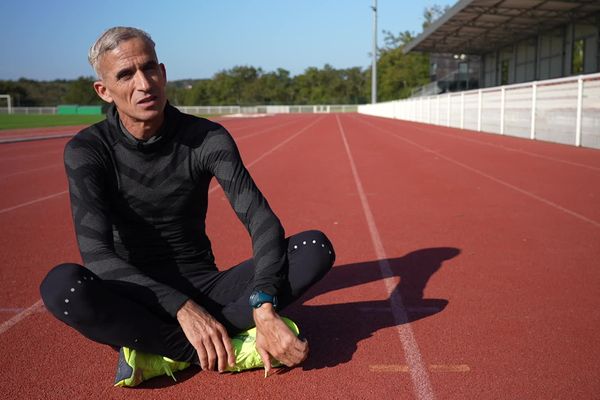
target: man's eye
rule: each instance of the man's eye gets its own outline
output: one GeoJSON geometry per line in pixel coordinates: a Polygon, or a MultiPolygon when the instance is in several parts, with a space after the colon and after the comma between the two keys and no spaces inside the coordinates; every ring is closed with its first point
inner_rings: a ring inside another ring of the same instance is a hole
{"type": "Polygon", "coordinates": [[[131,78],[132,74],[128,72],[124,73],[122,73],[117,76],[117,80],[129,80],[131,78]]]}

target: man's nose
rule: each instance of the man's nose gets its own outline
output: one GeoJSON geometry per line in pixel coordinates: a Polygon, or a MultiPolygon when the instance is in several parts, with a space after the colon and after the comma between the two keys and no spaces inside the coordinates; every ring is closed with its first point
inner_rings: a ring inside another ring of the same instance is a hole
{"type": "Polygon", "coordinates": [[[136,78],[135,76],[136,82],[136,89],[144,91],[148,90],[151,86],[150,80],[142,70],[136,72],[136,78]]]}

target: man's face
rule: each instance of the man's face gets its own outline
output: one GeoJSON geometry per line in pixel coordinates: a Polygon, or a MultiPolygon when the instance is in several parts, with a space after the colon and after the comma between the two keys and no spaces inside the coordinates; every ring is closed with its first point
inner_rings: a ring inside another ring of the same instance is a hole
{"type": "Polygon", "coordinates": [[[150,122],[161,118],[166,104],[166,72],[163,64],[159,64],[155,53],[152,47],[138,37],[122,42],[114,49],[103,54],[99,61],[99,71],[102,79],[94,83],[94,87],[98,95],[107,102],[114,102],[119,112],[119,116],[124,123],[150,122]]]}

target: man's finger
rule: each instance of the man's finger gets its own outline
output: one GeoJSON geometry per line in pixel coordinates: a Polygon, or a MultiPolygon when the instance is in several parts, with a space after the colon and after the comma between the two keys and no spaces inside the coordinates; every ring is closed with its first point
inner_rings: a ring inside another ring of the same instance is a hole
{"type": "Polygon", "coordinates": [[[231,341],[226,332],[223,336],[223,342],[227,356],[228,365],[233,367],[236,363],[235,354],[231,341]]]}
{"type": "Polygon", "coordinates": [[[209,370],[214,370],[216,358],[217,358],[216,351],[214,347],[212,342],[209,340],[205,343],[205,348],[207,353],[208,359],[208,365],[207,365],[209,370]]]}
{"type": "Polygon", "coordinates": [[[218,367],[218,371],[220,372],[224,372],[226,368],[227,358],[228,357],[224,344],[224,338],[222,338],[215,340],[213,344],[216,350],[218,367]]]}
{"type": "Polygon", "coordinates": [[[203,346],[195,346],[202,370],[206,370],[208,366],[208,356],[203,346]]]}
{"type": "Polygon", "coordinates": [[[265,370],[265,379],[267,376],[271,369],[271,365],[270,358],[269,354],[265,350],[261,348],[257,348],[257,350],[263,362],[265,370]]]}

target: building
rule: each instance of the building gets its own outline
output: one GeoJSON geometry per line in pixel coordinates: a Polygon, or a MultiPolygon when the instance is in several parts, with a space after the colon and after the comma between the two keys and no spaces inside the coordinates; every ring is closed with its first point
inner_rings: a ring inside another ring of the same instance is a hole
{"type": "MultiPolygon", "coordinates": [[[[478,86],[482,88],[524,82],[600,72],[600,0],[461,0],[405,47],[405,52],[416,51],[434,54],[451,54],[463,59],[463,72],[478,70],[478,86]],[[469,67],[469,59],[474,57],[475,68],[469,67]]],[[[432,59],[432,69],[437,68],[435,55],[432,59]]]]}
{"type": "Polygon", "coordinates": [[[359,106],[360,113],[445,126],[600,149],[600,4],[600,0],[461,0],[404,48],[404,52],[415,51],[430,53],[432,83],[414,92],[410,99],[359,106]]]}

